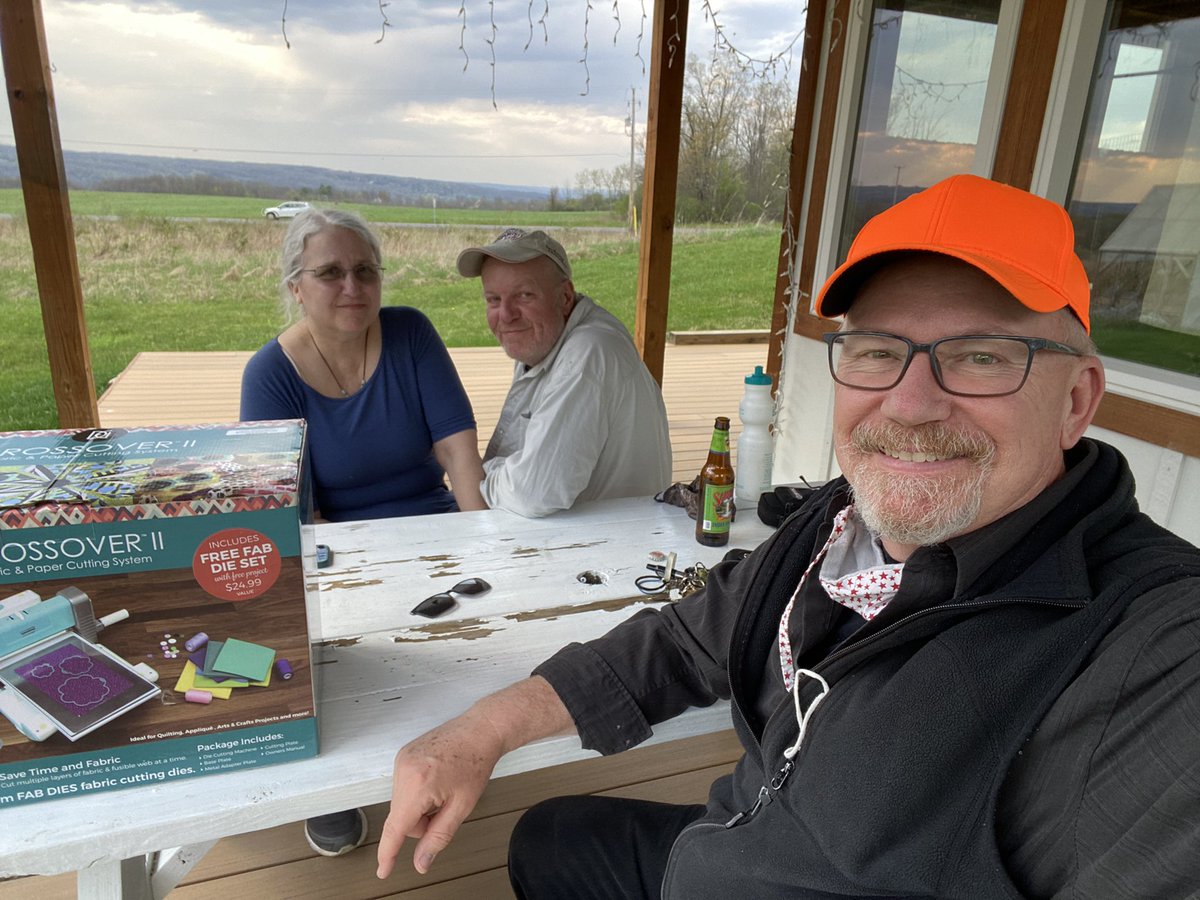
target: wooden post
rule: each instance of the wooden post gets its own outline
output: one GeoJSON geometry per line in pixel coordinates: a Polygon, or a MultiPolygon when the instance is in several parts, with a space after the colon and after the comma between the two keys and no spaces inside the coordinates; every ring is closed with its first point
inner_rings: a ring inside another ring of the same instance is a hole
{"type": "Polygon", "coordinates": [[[842,73],[846,55],[846,25],[851,15],[852,0],[827,0],[825,14],[831,18],[830,29],[832,37],[823,59],[823,88],[815,117],[816,137],[812,145],[811,174],[807,185],[808,201],[803,213],[802,241],[797,269],[797,287],[803,302],[795,309],[793,333],[819,341],[822,333],[836,329],[837,322],[820,318],[809,311],[813,293],[819,286],[814,285],[817,252],[829,183],[832,149],[836,140],[835,129],[842,73]]]}
{"type": "Polygon", "coordinates": [[[57,125],[40,0],[3,0],[0,4],[0,43],[27,219],[40,298],[51,373],[60,426],[66,428],[96,427],[99,423],[95,388],[89,353],[74,233],[57,125]]]}
{"type": "Polygon", "coordinates": [[[1061,32],[1064,26],[1066,0],[1040,0],[1035,4],[1026,4],[1022,9],[1011,72],[1021,74],[1010,81],[998,137],[992,173],[992,179],[1026,190],[1031,187],[1038,146],[1037,136],[1030,133],[1030,123],[1042,122],[1045,118],[1061,32]]]}
{"type": "Polygon", "coordinates": [[[810,0],[807,10],[793,131],[789,154],[788,186],[785,215],[782,225],[767,362],[767,370],[778,388],[784,342],[786,338],[788,304],[798,268],[804,193],[807,180],[810,151],[815,121],[820,70],[820,54],[825,25],[827,3],[817,0],[810,0]]]}
{"type": "Polygon", "coordinates": [[[669,300],[673,233],[674,228],[683,88],[686,64],[686,43],[688,0],[656,0],[654,8],[653,37],[647,118],[645,182],[636,305],[635,342],[646,366],[661,385],[669,300]]]}

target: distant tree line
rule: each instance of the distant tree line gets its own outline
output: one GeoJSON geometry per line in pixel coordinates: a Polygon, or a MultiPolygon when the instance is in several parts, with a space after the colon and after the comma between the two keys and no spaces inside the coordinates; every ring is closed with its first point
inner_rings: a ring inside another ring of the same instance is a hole
{"type": "MultiPolygon", "coordinates": [[[[342,202],[413,206],[429,206],[430,192],[393,193],[383,190],[344,190],[325,183],[315,187],[295,187],[270,183],[217,177],[205,174],[175,175],[156,174],[144,176],[118,177],[99,180],[93,189],[101,191],[186,194],[190,195],[251,197],[266,199],[293,199],[319,202],[342,202]]],[[[438,195],[437,204],[450,208],[544,208],[545,201],[516,202],[507,198],[481,196],[473,192],[455,195],[438,195]]]]}
{"type": "MultiPolygon", "coordinates": [[[[740,66],[728,57],[720,57],[707,64],[693,56],[688,59],[682,110],[676,217],[679,222],[712,222],[780,220],[786,196],[788,157],[795,115],[795,87],[786,80],[771,81],[740,66]]],[[[628,203],[630,179],[629,163],[609,169],[585,169],[578,174],[572,190],[551,189],[549,209],[611,209],[623,213],[628,203]]],[[[635,175],[635,201],[640,208],[643,167],[639,163],[635,175]]]]}
{"type": "Polygon", "coordinates": [[[148,193],[166,193],[208,196],[226,196],[267,198],[288,193],[290,189],[270,184],[221,178],[204,174],[177,175],[155,174],[153,175],[115,177],[103,179],[96,182],[94,189],[100,191],[148,193]]]}

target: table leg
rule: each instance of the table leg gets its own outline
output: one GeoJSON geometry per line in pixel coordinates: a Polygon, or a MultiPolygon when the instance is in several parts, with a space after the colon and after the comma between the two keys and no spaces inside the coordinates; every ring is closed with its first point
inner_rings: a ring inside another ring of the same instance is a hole
{"type": "Polygon", "coordinates": [[[99,863],[80,870],[77,874],[77,893],[79,900],[153,900],[150,876],[152,854],[111,862],[99,863]]]}
{"type": "Polygon", "coordinates": [[[163,900],[217,841],[211,841],[184,846],[114,862],[96,864],[77,872],[77,895],[80,900],[163,900]]]}

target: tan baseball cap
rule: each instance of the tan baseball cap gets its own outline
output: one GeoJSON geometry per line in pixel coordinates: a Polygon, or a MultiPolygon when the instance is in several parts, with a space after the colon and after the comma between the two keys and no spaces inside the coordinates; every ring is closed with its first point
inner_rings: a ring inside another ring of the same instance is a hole
{"type": "Polygon", "coordinates": [[[464,249],[457,257],[457,269],[463,277],[476,277],[480,275],[485,258],[492,258],[511,263],[521,263],[543,256],[551,260],[566,279],[572,279],[571,267],[566,252],[561,244],[541,230],[529,231],[513,227],[505,229],[493,242],[483,246],[464,249]]]}
{"type": "Polygon", "coordinates": [[[1025,306],[1037,312],[1050,312],[1066,307],[1089,329],[1090,284],[1085,269],[1076,253],[1072,223],[1066,211],[1057,204],[1023,190],[964,173],[946,179],[898,203],[868,221],[858,233],[843,264],[828,279],[817,296],[816,311],[827,318],[847,312],[860,286],[889,254],[914,251],[938,253],[957,258],[989,275],[1025,306]]]}

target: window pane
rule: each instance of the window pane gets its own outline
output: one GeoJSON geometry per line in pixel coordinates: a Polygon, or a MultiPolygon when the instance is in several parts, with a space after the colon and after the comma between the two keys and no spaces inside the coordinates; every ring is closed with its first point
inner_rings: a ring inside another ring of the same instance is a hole
{"type": "Polygon", "coordinates": [[[867,219],[901,199],[952,174],[972,170],[996,36],[1000,0],[966,3],[940,0],[877,0],[872,15],[863,91],[838,256],[843,259],[852,239],[867,219]]]}
{"type": "Polygon", "coordinates": [[[1200,119],[1197,109],[1197,60],[1200,56],[1200,18],[1181,17],[1182,4],[1144,1],[1115,3],[1097,60],[1068,209],[1075,225],[1078,250],[1092,281],[1093,336],[1104,354],[1193,375],[1200,375],[1200,119]]]}

